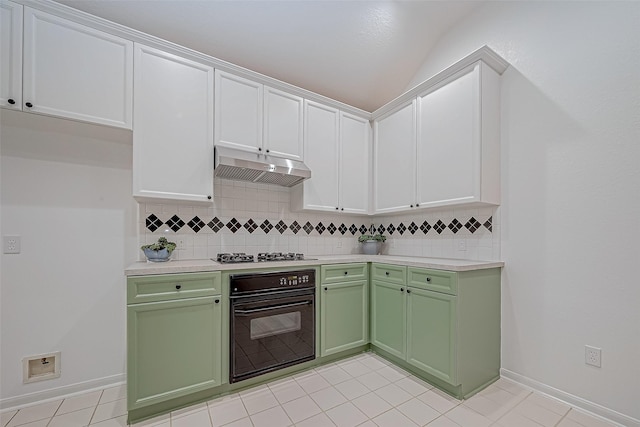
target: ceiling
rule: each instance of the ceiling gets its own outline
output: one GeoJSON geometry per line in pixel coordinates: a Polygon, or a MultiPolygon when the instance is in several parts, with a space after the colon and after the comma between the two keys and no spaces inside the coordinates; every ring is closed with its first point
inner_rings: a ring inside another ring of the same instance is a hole
{"type": "Polygon", "coordinates": [[[297,0],[291,1],[197,0],[56,0],[60,3],[201,52],[371,112],[404,92],[438,38],[482,2],[476,1],[405,1],[297,0]]]}

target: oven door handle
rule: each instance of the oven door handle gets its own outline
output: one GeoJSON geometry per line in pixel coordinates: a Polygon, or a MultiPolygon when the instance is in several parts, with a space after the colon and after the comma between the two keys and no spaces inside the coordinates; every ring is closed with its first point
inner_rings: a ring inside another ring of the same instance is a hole
{"type": "Polygon", "coordinates": [[[300,302],[280,305],[276,306],[272,306],[261,308],[252,309],[246,310],[234,310],[234,315],[246,316],[251,314],[279,309],[283,309],[293,307],[305,305],[309,305],[311,303],[311,299],[306,301],[300,302]]]}

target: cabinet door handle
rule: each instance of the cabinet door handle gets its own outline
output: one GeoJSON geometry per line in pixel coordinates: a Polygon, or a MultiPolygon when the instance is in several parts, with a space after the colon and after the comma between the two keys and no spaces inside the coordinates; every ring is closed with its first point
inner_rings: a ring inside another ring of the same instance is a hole
{"type": "Polygon", "coordinates": [[[324,290],[327,291],[328,291],[328,287],[325,287],[324,290]]]}
{"type": "Polygon", "coordinates": [[[12,105],[16,104],[15,103],[15,100],[11,99],[7,99],[9,100],[7,102],[12,105]]]}
{"type": "Polygon", "coordinates": [[[215,302],[217,304],[221,301],[218,299],[216,299],[215,302]]]}
{"type": "Polygon", "coordinates": [[[385,272],[385,275],[388,276],[391,274],[389,272],[385,272]]]}
{"type": "Polygon", "coordinates": [[[344,208],[341,208],[342,211],[344,211],[344,208]]]}
{"type": "Polygon", "coordinates": [[[419,207],[420,206],[418,202],[416,205],[416,207],[419,207]]]}
{"type": "Polygon", "coordinates": [[[344,275],[348,275],[348,272],[346,271],[345,270],[344,275]]]}
{"type": "Polygon", "coordinates": [[[259,146],[258,151],[262,151],[262,148],[260,147],[259,146]]]}
{"type": "Polygon", "coordinates": [[[400,288],[400,291],[403,292],[404,292],[404,288],[400,288]]]}
{"type": "Polygon", "coordinates": [[[33,107],[33,104],[29,102],[26,102],[25,105],[26,107],[31,108],[33,107]]]}
{"type": "Polygon", "coordinates": [[[180,286],[179,284],[175,286],[176,290],[180,290],[181,288],[181,284],[180,286]]]}
{"type": "Polygon", "coordinates": [[[271,151],[268,149],[267,148],[266,153],[269,153],[271,151]]]}
{"type": "Polygon", "coordinates": [[[431,278],[429,277],[427,277],[426,280],[427,282],[431,282],[431,278]]]}
{"type": "Polygon", "coordinates": [[[408,290],[406,291],[408,294],[412,292],[411,291],[410,289],[406,289],[408,290]]]}
{"type": "Polygon", "coordinates": [[[413,208],[414,206],[415,205],[411,204],[410,207],[413,208]]]}
{"type": "Polygon", "coordinates": [[[339,210],[339,207],[334,208],[337,210],[339,210]]]}
{"type": "Polygon", "coordinates": [[[211,200],[212,198],[211,194],[210,196],[209,194],[207,197],[208,200],[211,200]]]}

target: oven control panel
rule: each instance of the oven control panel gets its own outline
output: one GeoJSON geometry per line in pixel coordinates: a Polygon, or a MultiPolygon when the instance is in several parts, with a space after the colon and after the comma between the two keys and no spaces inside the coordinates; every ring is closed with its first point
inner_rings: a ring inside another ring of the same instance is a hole
{"type": "Polygon", "coordinates": [[[297,270],[293,271],[266,272],[262,273],[234,274],[230,275],[230,287],[231,295],[245,294],[287,288],[304,288],[315,287],[315,270],[297,270]]]}

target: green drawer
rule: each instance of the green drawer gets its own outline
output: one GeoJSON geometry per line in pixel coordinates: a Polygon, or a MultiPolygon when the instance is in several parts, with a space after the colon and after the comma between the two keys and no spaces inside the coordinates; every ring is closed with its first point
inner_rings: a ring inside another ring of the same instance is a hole
{"type": "Polygon", "coordinates": [[[356,264],[343,264],[325,265],[321,266],[321,283],[324,284],[336,283],[349,281],[362,280],[368,280],[367,263],[358,263],[356,264]]]}
{"type": "Polygon", "coordinates": [[[372,266],[372,279],[387,282],[387,283],[406,284],[407,268],[403,266],[392,265],[388,264],[377,264],[373,263],[372,266]]]}
{"type": "Polygon", "coordinates": [[[221,272],[209,272],[207,273],[197,273],[175,274],[144,276],[133,276],[128,278],[127,283],[127,303],[131,304],[162,301],[207,296],[217,295],[221,294],[221,272]]]}
{"type": "Polygon", "coordinates": [[[434,270],[410,267],[408,269],[408,285],[419,288],[453,295],[457,295],[458,280],[457,279],[457,273],[443,270],[434,270]]]}

